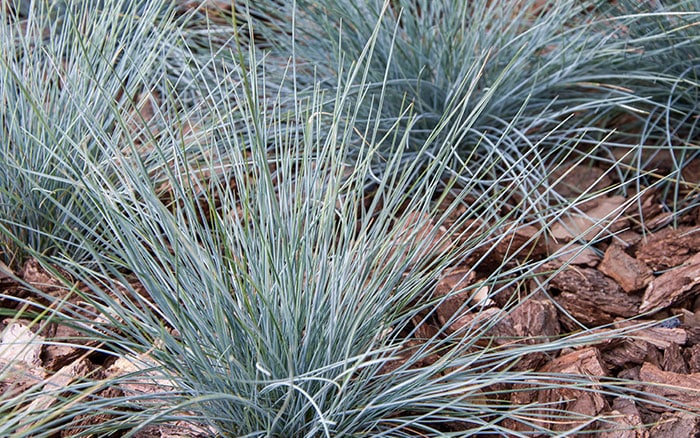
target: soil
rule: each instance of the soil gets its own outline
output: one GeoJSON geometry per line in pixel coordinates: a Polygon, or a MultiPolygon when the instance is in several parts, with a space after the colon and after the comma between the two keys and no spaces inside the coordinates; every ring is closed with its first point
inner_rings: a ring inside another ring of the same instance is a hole
{"type": "MultiPolygon", "coordinates": [[[[619,336],[599,344],[564,349],[547,354],[535,353],[524,355],[514,369],[580,375],[592,380],[619,377],[637,382],[633,389],[672,400],[677,406],[672,410],[650,403],[637,403],[627,398],[574,389],[511,388],[507,401],[515,405],[536,403],[590,416],[613,415],[616,423],[601,428],[621,427],[630,430],[598,433],[603,437],[692,436],[700,434],[700,244],[700,209],[696,206],[673,225],[658,194],[650,190],[642,198],[641,208],[631,207],[613,221],[601,220],[617,209],[624,209],[625,199],[619,196],[599,197],[581,207],[580,214],[565,218],[551,229],[552,239],[536,239],[536,227],[519,228],[495,247],[475,251],[474,256],[444,273],[434,289],[434,297],[452,295],[438,304],[427,324],[423,324],[407,345],[420,345],[420,339],[446,326],[447,333],[454,333],[468,324],[480,324],[507,307],[510,314],[488,330],[483,339],[501,347],[550,341],[564,334],[588,330],[605,331],[623,330],[633,324],[648,323],[647,327],[629,336],[619,336]],[[556,252],[563,254],[539,266],[539,273],[555,273],[544,286],[534,280],[516,295],[508,289],[494,295],[484,286],[474,292],[469,286],[488,276],[490,269],[522,259],[543,259],[556,252]],[[601,223],[614,232],[585,247],[573,238],[594,239],[601,223]],[[479,312],[463,311],[465,302],[477,299],[482,302],[479,312]],[[478,257],[485,262],[473,264],[478,257]]],[[[85,376],[108,379],[138,370],[130,358],[106,359],[96,342],[85,340],[78,328],[55,324],[32,325],[27,320],[7,318],[1,322],[0,366],[16,361],[13,370],[0,383],[0,392],[17,394],[48,377],[47,385],[64,385],[85,376]],[[20,345],[37,333],[42,340],[56,340],[53,344],[20,345]],[[61,340],[69,340],[74,345],[61,345],[61,340]]],[[[66,296],[66,288],[33,258],[16,272],[0,264],[0,294],[15,298],[0,300],[0,306],[7,316],[20,309],[22,302],[47,305],[66,296]],[[32,293],[21,281],[37,289],[32,293]]],[[[211,432],[183,422],[149,426],[136,436],[206,436],[211,432]]],[[[117,391],[112,388],[98,395],[115,396],[130,390],[136,393],[157,393],[160,389],[150,382],[117,391]]],[[[568,178],[582,186],[599,178],[597,171],[572,169],[568,178]]],[[[542,411],[542,423],[555,430],[569,430],[572,424],[558,425],[542,411]]],[[[48,395],[32,401],[37,409],[50,407],[57,400],[48,395]]],[[[75,297],[67,297],[76,310],[86,315],[93,310],[75,297]]],[[[513,422],[504,426],[527,433],[523,424],[513,422]]],[[[435,246],[437,251],[446,250],[444,244],[435,246]]]]}

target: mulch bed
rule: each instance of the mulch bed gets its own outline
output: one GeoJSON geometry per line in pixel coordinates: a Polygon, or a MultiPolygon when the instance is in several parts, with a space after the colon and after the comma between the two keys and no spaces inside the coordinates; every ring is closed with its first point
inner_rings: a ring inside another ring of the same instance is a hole
{"type": "MultiPolygon", "coordinates": [[[[674,227],[657,193],[651,190],[642,196],[641,211],[638,205],[625,206],[621,196],[603,196],[581,206],[580,213],[566,217],[551,230],[552,239],[537,239],[536,227],[505,230],[498,246],[479,252],[447,272],[438,280],[432,298],[438,298],[456,290],[464,290],[440,301],[406,345],[419,345],[421,335],[428,337],[444,327],[447,334],[484,324],[507,308],[510,314],[489,328],[482,339],[500,347],[547,342],[570,332],[620,330],[633,324],[627,319],[640,316],[634,323],[649,322],[648,327],[627,336],[617,336],[603,343],[523,356],[514,369],[585,376],[594,384],[598,379],[623,378],[638,382],[631,388],[678,403],[672,412],[653,403],[635,402],[623,396],[608,396],[583,390],[511,388],[506,401],[516,405],[536,403],[589,416],[615,415],[615,426],[629,430],[598,433],[603,437],[694,436],[700,434],[700,221],[700,209],[689,210],[674,227]],[[540,285],[536,276],[516,294],[511,289],[489,294],[488,287],[471,287],[490,275],[489,269],[521,259],[542,259],[558,251],[564,255],[537,268],[548,281],[540,285]],[[597,239],[589,248],[574,240],[584,231],[583,239],[597,239]],[[602,220],[617,209],[624,212],[612,220],[602,220]],[[603,225],[615,235],[602,233],[603,225]],[[467,305],[477,299],[481,306],[467,305]]],[[[65,385],[84,376],[105,379],[138,370],[137,360],[108,358],[92,349],[99,346],[83,339],[79,329],[54,323],[31,326],[27,320],[7,318],[1,321],[0,368],[16,360],[13,370],[0,383],[0,392],[18,394],[48,377],[53,385],[65,385]],[[21,345],[36,333],[43,339],[60,341],[51,345],[21,345]],[[80,348],[60,344],[61,340],[84,345],[80,348]]],[[[28,260],[17,273],[0,264],[0,294],[16,298],[0,300],[6,313],[20,309],[20,299],[45,305],[66,294],[66,289],[35,260],[28,260]],[[31,292],[17,280],[30,284],[41,293],[31,292]]],[[[203,436],[211,432],[185,423],[149,426],[137,436],[203,436]]],[[[600,179],[599,171],[574,171],[568,176],[572,190],[600,179]]],[[[569,430],[573,424],[559,424],[543,412],[540,422],[555,431],[569,430]]],[[[152,381],[122,389],[136,393],[156,393],[152,381]]],[[[49,396],[33,400],[37,409],[50,407],[57,400],[49,396]]],[[[513,421],[508,427],[526,433],[528,427],[513,421]]],[[[67,300],[79,310],[83,305],[76,296],[67,300]]],[[[599,428],[612,428],[609,422],[599,428]]]]}

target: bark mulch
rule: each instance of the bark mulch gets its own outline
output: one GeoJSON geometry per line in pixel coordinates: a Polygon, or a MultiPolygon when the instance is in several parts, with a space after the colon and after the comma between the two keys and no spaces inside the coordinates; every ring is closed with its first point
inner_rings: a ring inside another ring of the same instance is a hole
{"type": "MultiPolygon", "coordinates": [[[[509,315],[487,329],[482,339],[500,347],[548,342],[571,332],[623,330],[633,324],[648,322],[648,326],[631,334],[618,336],[599,344],[524,355],[514,369],[578,375],[594,384],[602,379],[623,378],[635,382],[629,389],[645,392],[648,402],[636,402],[626,397],[574,389],[543,389],[519,387],[504,393],[505,401],[515,405],[536,404],[595,417],[599,415],[613,416],[615,424],[601,424],[596,427],[628,429],[597,433],[603,437],[688,437],[700,435],[700,210],[696,207],[682,216],[680,222],[672,223],[657,193],[650,191],[642,197],[641,210],[637,204],[627,206],[622,196],[604,196],[582,206],[579,213],[565,217],[551,229],[550,239],[536,239],[537,228],[504,229],[502,241],[455,266],[438,280],[432,298],[452,294],[438,305],[407,343],[414,346],[444,327],[447,334],[486,323],[507,308],[509,315]],[[533,278],[518,291],[507,289],[494,294],[487,286],[472,287],[488,276],[495,267],[538,258],[550,260],[539,267],[533,278]],[[671,402],[678,409],[668,410],[653,401],[655,395],[671,402]],[[621,211],[613,220],[604,218],[615,211],[621,211]],[[594,240],[592,245],[584,246],[585,240],[594,240]],[[478,300],[479,306],[467,305],[478,300]]],[[[43,385],[63,386],[82,377],[110,379],[139,369],[139,358],[111,358],[98,352],[99,345],[84,338],[79,328],[53,323],[32,325],[28,320],[7,318],[1,321],[0,368],[10,370],[0,382],[0,394],[18,394],[47,378],[43,385]],[[26,343],[36,334],[39,340],[58,340],[55,344],[26,343]],[[67,339],[72,345],[60,345],[67,339]]],[[[66,289],[35,260],[29,260],[17,273],[0,264],[0,294],[16,298],[0,300],[6,315],[21,308],[21,299],[46,305],[67,295],[66,289]],[[16,280],[32,285],[41,293],[31,292],[16,280]]],[[[205,436],[210,432],[184,423],[150,426],[138,434],[142,437],[205,436]]],[[[103,396],[158,392],[151,380],[99,395],[103,396]]],[[[555,431],[569,430],[573,424],[558,424],[543,409],[540,423],[555,431]]],[[[75,311],[88,315],[95,310],[85,306],[76,295],[66,298],[75,311]]],[[[57,399],[49,395],[31,401],[37,409],[50,407],[57,399]]],[[[601,179],[596,172],[588,176],[571,172],[570,178],[579,178],[578,185],[586,184],[586,178],[601,179]]],[[[512,422],[508,426],[527,434],[525,425],[512,422]]]]}

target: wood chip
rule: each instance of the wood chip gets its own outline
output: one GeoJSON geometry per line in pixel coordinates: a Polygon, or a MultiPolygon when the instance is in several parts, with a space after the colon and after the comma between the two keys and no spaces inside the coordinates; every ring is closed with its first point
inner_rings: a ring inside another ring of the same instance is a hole
{"type": "Polygon", "coordinates": [[[656,271],[664,270],[678,266],[684,262],[695,253],[700,252],[700,229],[696,227],[680,227],[675,230],[669,227],[650,235],[640,243],[639,247],[636,253],[636,258],[647,264],[652,269],[656,271]]]}
{"type": "Polygon", "coordinates": [[[688,369],[689,373],[700,373],[700,344],[697,344],[685,349],[683,353],[685,359],[688,365],[688,369]]]}
{"type": "Polygon", "coordinates": [[[444,325],[455,318],[456,314],[466,311],[465,304],[475,292],[473,289],[467,289],[470,284],[475,280],[475,273],[469,268],[460,268],[443,275],[438,281],[436,286],[435,295],[443,299],[437,304],[435,312],[440,323],[444,325]]]}
{"type": "MultiPolygon", "coordinates": [[[[173,382],[165,379],[162,373],[158,371],[159,364],[147,353],[137,355],[128,355],[119,357],[105,372],[107,378],[121,378],[120,387],[125,395],[142,397],[145,395],[151,395],[156,396],[160,393],[171,391],[174,387],[173,382]]],[[[149,400],[148,398],[142,398],[143,402],[149,400]]]]}
{"type": "Polygon", "coordinates": [[[547,300],[528,299],[514,309],[509,311],[506,317],[496,323],[491,333],[496,337],[496,342],[501,345],[515,342],[519,344],[525,343],[532,344],[548,342],[560,334],[557,309],[551,301],[547,300]]]}
{"type": "Polygon", "coordinates": [[[394,237],[391,243],[393,248],[387,258],[389,259],[393,257],[396,250],[401,254],[414,250],[415,252],[411,258],[411,264],[417,264],[438,254],[443,254],[449,251],[452,244],[449,240],[443,227],[437,226],[426,214],[418,213],[409,213],[400,223],[401,229],[394,237]]]}
{"type": "Polygon", "coordinates": [[[613,237],[613,243],[621,246],[624,248],[629,248],[634,246],[642,240],[643,236],[639,233],[635,231],[628,229],[615,234],[613,237]]]}
{"type": "MultiPolygon", "coordinates": [[[[83,357],[82,358],[64,367],[44,381],[43,387],[40,394],[24,409],[28,412],[36,412],[46,410],[61,398],[61,394],[70,383],[80,377],[86,376],[90,370],[89,361],[83,357]]],[[[23,432],[32,425],[21,427],[19,431],[23,432]]]]}
{"type": "Polygon", "coordinates": [[[681,353],[681,349],[679,345],[675,343],[671,343],[664,351],[661,365],[663,370],[680,374],[688,374],[689,370],[681,353]]]}
{"type": "Polygon", "coordinates": [[[661,417],[649,431],[650,438],[671,438],[698,437],[700,434],[700,417],[689,413],[679,412],[668,412],[661,415],[661,417]]]}
{"type": "MultiPolygon", "coordinates": [[[[687,333],[685,329],[677,327],[665,327],[658,325],[636,330],[628,336],[632,338],[648,342],[661,349],[667,349],[671,344],[684,345],[687,341],[687,333]]],[[[615,327],[620,328],[624,328],[633,326],[644,323],[653,322],[649,320],[643,320],[639,319],[634,321],[619,321],[615,323],[615,327]]]]}
{"type": "Polygon", "coordinates": [[[92,347],[98,344],[98,341],[91,340],[85,336],[86,335],[75,328],[60,324],[53,324],[53,329],[50,338],[52,342],[43,347],[43,366],[50,371],[56,371],[67,365],[75,360],[81,355],[85,353],[86,348],[92,347]],[[82,345],[85,347],[78,347],[82,345]]]}
{"type": "MultiPolygon", "coordinates": [[[[643,384],[643,390],[648,393],[673,400],[685,408],[691,407],[700,410],[700,373],[682,374],[664,371],[655,365],[647,362],[643,364],[640,370],[640,380],[643,384]]],[[[668,408],[651,405],[647,407],[652,410],[659,409],[666,410],[668,408]]]]}
{"type": "Polygon", "coordinates": [[[545,255],[548,250],[540,229],[531,225],[525,226],[511,223],[502,227],[498,232],[498,242],[494,249],[494,255],[500,260],[517,255],[528,257],[539,256],[545,255]]]}
{"type": "Polygon", "coordinates": [[[550,281],[550,286],[561,291],[560,295],[555,297],[556,301],[568,312],[584,324],[591,326],[597,326],[611,323],[619,316],[627,318],[637,315],[640,301],[638,297],[625,293],[616,282],[599,271],[591,268],[568,268],[554,276],[550,281]]]}
{"type": "Polygon", "coordinates": [[[679,301],[684,298],[690,293],[694,293],[696,290],[695,286],[700,283],[700,253],[698,253],[676,268],[669,271],[656,278],[650,283],[645,291],[640,308],[641,313],[654,309],[667,307],[679,301]]]}
{"type": "MultiPolygon", "coordinates": [[[[604,398],[600,393],[587,390],[578,390],[570,386],[552,387],[555,382],[549,379],[541,383],[549,389],[537,389],[537,383],[533,383],[531,391],[523,390],[512,392],[511,401],[515,404],[523,405],[527,404],[547,406],[542,411],[532,412],[528,421],[550,429],[554,431],[567,431],[579,425],[585,427],[596,416],[608,408],[604,398]],[[555,408],[567,413],[568,417],[564,422],[561,417],[551,415],[555,408]],[[581,415],[577,420],[576,414],[581,415]]],[[[596,387],[597,377],[608,375],[597,348],[589,347],[565,355],[553,360],[542,368],[541,372],[565,375],[578,376],[583,380],[589,380],[588,387],[596,387]]],[[[521,424],[508,424],[523,432],[528,429],[521,424]]]]}
{"type": "Polygon", "coordinates": [[[8,364],[12,362],[22,362],[29,367],[40,366],[41,362],[40,358],[42,345],[46,339],[33,333],[28,326],[16,321],[10,321],[0,335],[0,363],[8,364]]]}
{"type": "Polygon", "coordinates": [[[560,195],[569,198],[574,198],[581,195],[586,191],[594,192],[604,189],[612,184],[612,179],[601,169],[594,166],[578,165],[574,162],[566,162],[559,166],[550,174],[549,179],[553,189],[560,195]]]}
{"type": "Polygon", "coordinates": [[[625,207],[625,198],[621,196],[613,196],[611,197],[601,197],[595,199],[595,206],[585,211],[578,213],[572,212],[560,219],[560,221],[553,225],[551,229],[551,233],[554,238],[559,241],[569,241],[574,239],[578,240],[591,241],[598,235],[607,231],[613,232],[618,231],[626,227],[628,223],[627,219],[620,215],[625,207]]]}
{"type": "MultiPolygon", "coordinates": [[[[505,346],[528,345],[549,342],[560,334],[560,327],[557,310],[553,303],[549,300],[528,299],[514,309],[509,311],[506,317],[498,321],[484,336],[490,339],[494,339],[495,344],[505,346]]],[[[550,358],[546,352],[534,352],[522,355],[513,370],[525,370],[536,369],[542,366],[550,358]]]]}
{"type": "Polygon", "coordinates": [[[618,397],[613,400],[612,410],[602,414],[607,418],[603,423],[603,420],[598,428],[603,431],[598,434],[598,438],[646,438],[650,435],[646,429],[638,408],[633,401],[627,398],[618,397]]]}
{"type": "Polygon", "coordinates": [[[630,256],[619,245],[613,244],[608,247],[605,253],[604,257],[598,268],[602,272],[616,281],[626,293],[631,293],[640,290],[648,285],[653,280],[653,272],[645,263],[630,256]]]}
{"type": "Polygon", "coordinates": [[[620,368],[632,365],[641,365],[649,356],[651,351],[657,348],[648,342],[640,339],[625,338],[620,340],[616,340],[610,344],[601,349],[602,358],[606,364],[612,368],[616,367],[620,368]]]}
{"type": "Polygon", "coordinates": [[[683,308],[680,309],[680,316],[683,322],[683,328],[687,331],[688,335],[688,340],[687,342],[691,345],[700,344],[700,309],[693,312],[683,308]]]}
{"type": "MultiPolygon", "coordinates": [[[[450,324],[446,330],[447,334],[452,334],[458,331],[464,336],[471,336],[475,333],[480,333],[483,329],[483,327],[487,325],[497,318],[501,317],[503,314],[503,310],[495,307],[490,307],[478,312],[472,312],[466,313],[460,316],[450,324]]],[[[480,335],[477,343],[480,345],[484,345],[490,342],[488,338],[480,335]]]]}
{"type": "Polygon", "coordinates": [[[549,246],[551,253],[556,255],[556,263],[584,266],[593,267],[599,265],[601,258],[589,245],[569,244],[566,245],[562,244],[551,243],[549,246]]]}
{"type": "Polygon", "coordinates": [[[51,293],[63,289],[60,281],[58,280],[45,269],[41,265],[37,260],[32,258],[26,261],[20,272],[20,277],[32,286],[43,291],[51,293]]]}

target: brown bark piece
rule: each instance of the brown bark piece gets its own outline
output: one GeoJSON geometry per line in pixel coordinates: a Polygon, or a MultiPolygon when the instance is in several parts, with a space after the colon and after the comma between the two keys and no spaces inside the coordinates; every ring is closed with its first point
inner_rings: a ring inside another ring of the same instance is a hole
{"type": "Polygon", "coordinates": [[[700,253],[698,253],[676,268],[669,271],[654,279],[647,287],[644,294],[640,308],[641,313],[658,308],[664,308],[684,298],[695,290],[695,286],[700,283],[700,253]]]}
{"type": "Polygon", "coordinates": [[[649,438],[673,438],[696,437],[700,434],[700,417],[692,414],[680,412],[675,413],[669,412],[663,414],[656,424],[649,432],[649,438]]]}
{"type": "Polygon", "coordinates": [[[402,344],[400,350],[396,351],[392,358],[384,362],[381,367],[380,374],[390,374],[402,367],[406,367],[410,369],[420,368],[429,366],[436,362],[441,357],[436,353],[426,355],[422,355],[420,358],[415,356],[416,352],[427,345],[425,341],[409,340],[402,344]]]}
{"type": "Polygon", "coordinates": [[[549,177],[549,180],[552,185],[552,189],[556,191],[561,196],[569,198],[574,198],[580,195],[586,191],[599,191],[604,189],[612,184],[612,179],[601,169],[597,167],[577,164],[573,162],[567,162],[556,168],[549,177]]]}
{"type": "MultiPolygon", "coordinates": [[[[635,330],[630,336],[636,339],[645,341],[661,349],[666,349],[672,344],[684,345],[687,341],[687,332],[682,328],[669,328],[656,325],[641,329],[635,330]]],[[[621,328],[630,327],[642,323],[654,322],[647,320],[636,320],[634,321],[621,321],[616,323],[614,327],[621,328]]]]}
{"type": "Polygon", "coordinates": [[[611,345],[602,350],[601,355],[605,363],[613,367],[624,367],[632,364],[641,365],[649,355],[655,347],[646,341],[638,339],[626,338],[621,340],[617,340],[611,345]]]}
{"type": "MultiPolygon", "coordinates": [[[[80,432],[84,432],[85,428],[94,425],[101,425],[117,417],[109,413],[110,409],[104,410],[96,409],[85,414],[76,416],[71,422],[63,427],[60,433],[60,438],[66,438],[80,436],[80,432]]],[[[97,392],[95,396],[102,400],[113,398],[122,397],[124,393],[117,387],[113,386],[109,386],[103,390],[97,392]]],[[[96,369],[89,377],[95,381],[98,379],[104,379],[105,375],[103,369],[96,369]]]]}
{"type": "MultiPolygon", "coordinates": [[[[684,374],[664,371],[649,362],[642,365],[640,372],[640,381],[643,382],[643,388],[645,392],[658,396],[668,398],[683,405],[684,408],[692,407],[700,410],[700,373],[684,374]]],[[[653,410],[658,409],[666,410],[666,408],[649,405],[649,409],[653,410]]]]}
{"type": "Polygon", "coordinates": [[[643,238],[642,234],[632,230],[625,230],[615,234],[613,238],[613,243],[620,246],[624,248],[629,248],[637,245],[643,238]]]}
{"type": "Polygon", "coordinates": [[[13,397],[18,396],[37,387],[46,377],[45,369],[38,367],[27,366],[23,363],[17,364],[11,364],[0,360],[0,370],[2,378],[0,380],[0,393],[5,401],[13,397]]]}
{"type": "MultiPolygon", "coordinates": [[[[550,341],[560,333],[560,328],[557,309],[551,301],[543,300],[529,299],[516,308],[508,312],[507,316],[501,320],[487,333],[487,337],[493,336],[496,344],[501,345],[528,345],[550,341]]],[[[543,352],[536,352],[523,355],[513,369],[520,370],[535,369],[543,365],[549,356],[543,352]]]]}
{"type": "Polygon", "coordinates": [[[540,371],[548,373],[575,374],[580,374],[590,376],[603,376],[607,375],[606,369],[601,360],[600,353],[598,349],[594,347],[579,349],[555,359],[542,368],[540,371]]]}
{"type": "Polygon", "coordinates": [[[680,346],[676,343],[672,343],[664,350],[662,364],[662,370],[680,374],[688,374],[689,371],[681,352],[680,346]]]}
{"type": "Polygon", "coordinates": [[[525,343],[532,344],[549,341],[560,333],[560,328],[557,317],[558,316],[556,308],[552,302],[548,300],[529,299],[525,301],[519,306],[508,313],[508,315],[496,324],[493,329],[493,333],[497,336],[496,342],[501,345],[513,342],[521,343],[524,339],[525,343]]]}
{"type": "MultiPolygon", "coordinates": [[[[462,335],[471,336],[475,333],[480,333],[484,331],[483,327],[491,322],[496,318],[503,316],[503,310],[495,307],[490,307],[478,312],[471,312],[463,314],[447,327],[446,332],[450,334],[460,331],[462,335]]],[[[477,343],[479,345],[485,345],[489,343],[489,340],[483,336],[479,336],[477,343]]]]}
{"type": "Polygon", "coordinates": [[[436,286],[435,295],[444,298],[437,304],[435,312],[440,323],[443,325],[454,319],[457,313],[466,311],[465,304],[476,291],[467,287],[475,280],[475,274],[470,268],[461,268],[448,273],[441,277],[436,286]]]}
{"type": "Polygon", "coordinates": [[[83,345],[90,347],[97,345],[97,342],[88,340],[84,334],[73,328],[65,325],[55,324],[52,331],[52,335],[47,337],[51,339],[52,343],[43,346],[42,363],[47,370],[56,371],[67,365],[75,360],[81,355],[85,353],[86,348],[81,348],[76,345],[83,345]]]}
{"type": "Polygon", "coordinates": [[[581,239],[587,241],[593,240],[598,235],[607,231],[618,231],[624,228],[628,225],[628,220],[620,215],[625,203],[624,197],[620,196],[614,196],[610,197],[602,197],[595,199],[593,204],[587,209],[580,213],[576,213],[572,212],[561,218],[560,221],[553,225],[551,229],[551,233],[554,238],[559,241],[569,241],[573,239],[581,239]]]}
{"type": "Polygon", "coordinates": [[[604,257],[598,268],[602,272],[616,281],[626,293],[631,293],[647,286],[653,280],[653,271],[643,262],[631,257],[618,245],[613,244],[608,247],[605,253],[604,257]]]}
{"type": "Polygon", "coordinates": [[[611,323],[618,317],[631,317],[637,315],[640,301],[638,297],[626,294],[616,282],[599,271],[591,268],[569,268],[559,273],[551,279],[550,286],[559,289],[562,293],[555,298],[560,305],[581,322],[590,326],[596,326],[611,323]]]}
{"type": "Polygon", "coordinates": [[[498,244],[494,247],[494,254],[500,260],[517,254],[529,257],[543,255],[547,253],[547,247],[539,229],[533,226],[523,226],[515,224],[509,224],[501,229],[498,234],[500,236],[498,244]]]}
{"type": "Polygon", "coordinates": [[[598,438],[646,438],[650,435],[644,426],[644,422],[638,409],[634,402],[627,398],[619,397],[613,400],[612,410],[603,414],[608,419],[597,428],[603,431],[598,434],[598,438]]]}
{"type": "Polygon", "coordinates": [[[697,344],[685,349],[684,353],[684,357],[688,365],[688,373],[700,373],[700,344],[697,344]]]}
{"type": "Polygon", "coordinates": [[[601,260],[600,256],[589,246],[585,245],[558,244],[551,242],[549,246],[550,253],[556,254],[556,262],[561,265],[566,264],[593,267],[599,264],[601,260]]]}
{"type": "Polygon", "coordinates": [[[687,334],[685,330],[680,328],[652,327],[640,330],[634,334],[635,337],[640,338],[661,349],[669,348],[672,344],[681,345],[686,344],[687,334]]]}
{"type": "MultiPolygon", "coordinates": [[[[62,389],[67,387],[75,380],[85,376],[90,372],[90,365],[88,359],[82,358],[64,367],[47,379],[43,381],[43,388],[41,394],[32,401],[26,408],[26,412],[32,412],[46,410],[56,402],[60,400],[62,389]]],[[[24,432],[32,425],[27,425],[20,428],[20,432],[24,432]]]]}
{"type": "Polygon", "coordinates": [[[408,213],[401,223],[401,230],[397,233],[392,242],[393,248],[391,253],[386,257],[391,259],[394,251],[408,254],[411,249],[415,251],[411,259],[412,264],[419,263],[436,255],[448,252],[452,244],[446,234],[446,230],[442,227],[437,225],[426,214],[416,213],[408,213]]]}
{"type": "Polygon", "coordinates": [[[636,258],[645,263],[653,270],[664,270],[678,266],[687,260],[692,255],[700,251],[700,228],[696,227],[680,227],[675,230],[669,227],[652,234],[652,235],[640,243],[639,248],[636,253],[636,258]]]}
{"type": "MultiPolygon", "coordinates": [[[[532,391],[514,391],[510,400],[515,404],[533,404],[547,406],[547,410],[534,411],[528,420],[542,427],[547,427],[554,431],[565,431],[573,429],[579,425],[583,426],[606,409],[607,405],[602,395],[596,392],[579,390],[569,386],[538,390],[536,382],[532,391]],[[565,422],[560,416],[552,416],[551,412],[556,409],[566,412],[567,417],[565,422]]],[[[598,377],[605,376],[607,372],[596,347],[583,348],[553,360],[542,368],[540,372],[576,376],[591,383],[586,385],[596,387],[598,377]]],[[[526,425],[514,423],[508,425],[523,431],[528,429],[526,425]]],[[[541,383],[549,387],[554,383],[550,380],[541,383]]]]}
{"type": "Polygon", "coordinates": [[[684,328],[688,334],[688,344],[693,345],[700,344],[700,310],[696,310],[692,312],[686,309],[680,309],[684,328]]]}
{"type": "MultiPolygon", "coordinates": [[[[139,355],[128,355],[120,357],[108,368],[105,371],[107,378],[115,378],[122,377],[119,387],[124,394],[128,396],[140,396],[153,395],[155,400],[158,394],[172,390],[172,382],[166,379],[164,375],[157,371],[159,364],[146,353],[139,355]]],[[[142,400],[146,401],[150,399],[144,397],[142,400]]]]}
{"type": "Polygon", "coordinates": [[[648,230],[653,230],[665,223],[670,216],[668,213],[664,212],[663,204],[659,198],[659,190],[655,188],[644,192],[641,197],[641,205],[635,205],[633,208],[634,218],[638,220],[641,218],[642,225],[648,230]],[[641,217],[639,214],[639,208],[641,208],[641,217]]]}
{"type": "Polygon", "coordinates": [[[42,267],[40,263],[35,259],[28,259],[21,269],[20,276],[25,282],[36,288],[46,292],[53,292],[52,296],[57,292],[66,289],[61,287],[61,283],[42,267]]]}
{"type": "Polygon", "coordinates": [[[184,421],[180,421],[176,422],[156,425],[150,425],[145,427],[134,435],[134,438],[202,438],[212,436],[215,431],[184,421]]]}

